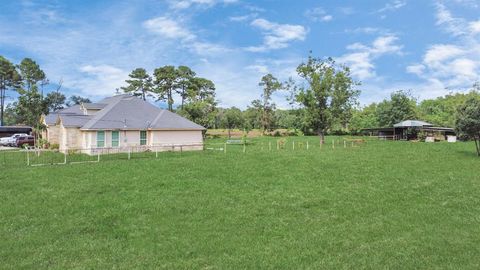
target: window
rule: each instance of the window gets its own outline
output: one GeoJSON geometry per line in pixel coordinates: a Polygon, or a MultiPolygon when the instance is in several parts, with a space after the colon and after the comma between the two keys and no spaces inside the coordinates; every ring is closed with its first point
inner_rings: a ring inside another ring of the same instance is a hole
{"type": "Polygon", "coordinates": [[[103,131],[97,131],[97,147],[104,147],[105,145],[105,132],[103,131]]]}
{"type": "Polygon", "coordinates": [[[147,143],[147,132],[145,131],[140,131],[140,145],[146,145],[147,143]]]}
{"type": "Polygon", "coordinates": [[[114,147],[118,147],[119,145],[119,131],[112,131],[111,136],[112,134],[111,141],[111,146],[114,147]]]}

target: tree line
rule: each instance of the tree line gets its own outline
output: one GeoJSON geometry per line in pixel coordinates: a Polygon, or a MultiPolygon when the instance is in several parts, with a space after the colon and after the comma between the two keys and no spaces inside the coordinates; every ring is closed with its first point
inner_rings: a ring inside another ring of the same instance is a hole
{"type": "MultiPolygon", "coordinates": [[[[473,124],[475,100],[480,100],[480,87],[477,83],[468,94],[458,93],[419,102],[408,91],[398,90],[387,99],[360,108],[358,101],[360,83],[352,78],[349,67],[335,62],[332,58],[316,58],[309,54],[307,61],[299,64],[296,71],[300,80],[296,82],[292,79],[281,83],[273,74],[265,74],[257,84],[262,88],[259,99],[255,99],[244,111],[236,107],[226,108],[217,107],[215,84],[210,80],[200,77],[187,66],[174,66],[168,65],[154,69],[152,76],[143,68],[136,68],[130,73],[125,86],[117,90],[137,96],[144,100],[150,98],[156,101],[165,102],[168,110],[173,111],[207,128],[240,129],[247,131],[258,128],[265,134],[271,134],[274,129],[285,129],[306,134],[317,134],[323,143],[325,134],[359,134],[363,128],[386,127],[407,119],[420,119],[440,126],[455,127],[472,138],[480,138],[480,126],[476,132],[465,128],[465,123],[473,124]],[[278,91],[285,93],[293,109],[286,110],[278,109],[272,99],[273,94],[278,91]]],[[[60,91],[62,82],[58,82],[56,90],[43,95],[44,87],[50,83],[45,74],[36,62],[26,57],[16,66],[0,55],[0,119],[2,123],[23,124],[38,126],[41,115],[77,104],[91,102],[87,99],[79,96],[72,96],[68,99],[60,91]],[[8,91],[17,91],[19,100],[4,106],[8,91]]]]}

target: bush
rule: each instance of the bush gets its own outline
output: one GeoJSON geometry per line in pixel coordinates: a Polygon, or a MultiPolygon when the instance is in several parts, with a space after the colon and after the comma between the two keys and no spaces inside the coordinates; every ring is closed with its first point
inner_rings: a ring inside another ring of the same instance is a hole
{"type": "Polygon", "coordinates": [[[59,148],[59,144],[50,144],[50,149],[53,150],[58,150],[59,148]]]}

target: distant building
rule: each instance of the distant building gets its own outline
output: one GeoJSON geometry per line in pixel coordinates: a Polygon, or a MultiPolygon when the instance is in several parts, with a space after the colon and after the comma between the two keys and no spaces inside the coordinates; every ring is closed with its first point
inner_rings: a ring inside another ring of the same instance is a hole
{"type": "Polygon", "coordinates": [[[140,147],[152,150],[155,146],[182,145],[182,150],[203,150],[203,136],[202,132],[205,128],[168,110],[164,110],[134,96],[128,95],[118,95],[101,100],[97,103],[87,103],[70,107],[43,117],[43,121],[47,128],[43,136],[52,144],[58,144],[61,151],[72,149],[81,149],[86,153],[97,152],[102,149],[114,149],[125,152],[132,147],[140,147]]]}
{"type": "Polygon", "coordinates": [[[455,131],[453,128],[443,127],[437,127],[429,123],[419,120],[406,120],[396,124],[392,127],[378,128],[373,128],[363,129],[362,131],[367,134],[371,136],[378,136],[379,138],[393,140],[409,140],[417,138],[416,134],[421,131],[421,132],[425,132],[428,136],[434,136],[439,134],[445,137],[445,139],[449,136],[455,136],[455,131]],[[417,132],[412,132],[412,130],[415,131],[417,132]]]}

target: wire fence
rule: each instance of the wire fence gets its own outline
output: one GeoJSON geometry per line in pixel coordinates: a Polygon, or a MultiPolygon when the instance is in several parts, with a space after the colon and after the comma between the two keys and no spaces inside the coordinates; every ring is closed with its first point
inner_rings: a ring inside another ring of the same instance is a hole
{"type": "Polygon", "coordinates": [[[40,149],[21,149],[0,151],[0,167],[38,166],[76,164],[85,163],[96,163],[104,161],[126,160],[139,159],[155,159],[174,154],[181,154],[186,151],[193,151],[205,153],[222,154],[238,154],[288,152],[314,151],[359,148],[364,142],[364,140],[358,139],[337,139],[329,140],[322,144],[317,140],[307,139],[282,139],[274,139],[258,141],[239,140],[211,141],[205,143],[179,144],[168,144],[148,146],[108,147],[99,148],[95,147],[89,148],[80,148],[64,150],[40,149]]]}

